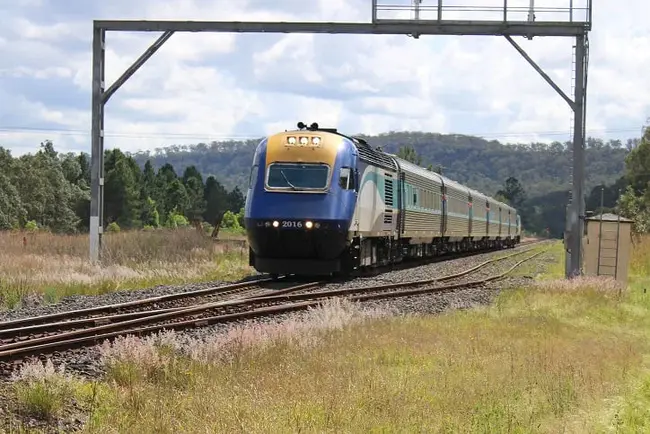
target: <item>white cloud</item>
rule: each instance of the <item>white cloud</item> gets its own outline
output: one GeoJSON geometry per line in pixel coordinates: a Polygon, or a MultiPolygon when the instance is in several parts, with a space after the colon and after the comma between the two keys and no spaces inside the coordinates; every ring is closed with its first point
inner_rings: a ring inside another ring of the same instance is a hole
{"type": "MultiPolygon", "coordinates": [[[[116,93],[106,107],[106,146],[134,150],[238,136],[254,137],[293,127],[298,120],[336,127],[351,133],[377,133],[392,130],[418,130],[478,134],[507,141],[566,140],[571,127],[571,111],[562,99],[502,37],[422,36],[419,40],[403,36],[181,34],[177,33],[116,93]]],[[[39,142],[50,137],[58,148],[89,151],[91,68],[91,23],[93,19],[115,19],[368,21],[370,17],[370,0],[318,0],[306,8],[300,0],[247,0],[242,2],[197,0],[88,2],[84,0],[50,1],[23,0],[0,6],[0,14],[6,24],[0,30],[0,143],[18,153],[36,150],[39,142]],[[6,131],[21,126],[47,131],[6,131]]],[[[626,9],[607,1],[595,5],[591,42],[587,121],[592,135],[624,138],[637,135],[650,111],[650,77],[645,73],[650,67],[650,32],[643,21],[650,8],[643,0],[630,0],[626,9]]],[[[571,94],[572,39],[566,38],[516,39],[567,94],[571,94]]],[[[110,85],[160,34],[109,33],[107,37],[106,85],[110,85]]],[[[501,5],[503,0],[447,0],[445,4],[501,5]]],[[[487,19],[495,17],[473,12],[451,11],[461,18],[487,19]]],[[[537,6],[566,6],[566,0],[538,0],[537,6]]],[[[509,0],[513,7],[528,6],[528,0],[509,0]]],[[[524,8],[512,18],[527,19],[524,8]]],[[[424,0],[424,5],[436,5],[433,0],[424,0]]],[[[555,13],[556,18],[566,20],[567,16],[555,13]]],[[[538,10],[537,20],[547,18],[538,10]]]]}

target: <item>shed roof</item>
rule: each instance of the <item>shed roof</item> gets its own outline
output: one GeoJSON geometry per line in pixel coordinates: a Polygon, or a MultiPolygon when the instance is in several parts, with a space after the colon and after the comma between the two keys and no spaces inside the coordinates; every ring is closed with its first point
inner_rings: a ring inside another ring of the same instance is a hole
{"type": "Polygon", "coordinates": [[[617,222],[620,218],[620,222],[627,223],[633,223],[633,221],[624,217],[611,213],[603,213],[605,214],[601,214],[588,217],[584,220],[591,221],[600,221],[602,215],[602,221],[617,222]]]}

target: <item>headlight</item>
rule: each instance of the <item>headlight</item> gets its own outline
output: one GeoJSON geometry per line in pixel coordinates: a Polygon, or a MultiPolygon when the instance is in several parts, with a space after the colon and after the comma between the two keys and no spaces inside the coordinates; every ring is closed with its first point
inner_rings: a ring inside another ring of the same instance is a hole
{"type": "Polygon", "coordinates": [[[310,221],[306,221],[305,226],[307,229],[311,229],[313,227],[313,223],[310,221]]]}
{"type": "Polygon", "coordinates": [[[296,137],[291,136],[287,138],[287,143],[291,145],[295,145],[297,140],[296,141],[296,137]]]}
{"type": "Polygon", "coordinates": [[[312,137],[312,144],[316,146],[318,146],[319,145],[321,140],[320,137],[312,137]]]}
{"type": "Polygon", "coordinates": [[[277,221],[273,221],[272,225],[276,228],[279,227],[279,222],[277,221]]]}
{"type": "Polygon", "coordinates": [[[306,145],[310,142],[309,141],[308,137],[300,137],[300,144],[302,145],[306,145]]]}

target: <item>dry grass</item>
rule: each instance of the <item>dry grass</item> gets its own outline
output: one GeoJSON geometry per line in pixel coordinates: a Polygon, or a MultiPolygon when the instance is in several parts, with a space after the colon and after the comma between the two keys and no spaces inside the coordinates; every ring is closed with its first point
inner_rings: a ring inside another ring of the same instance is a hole
{"type": "Polygon", "coordinates": [[[650,235],[645,235],[634,240],[632,251],[630,268],[631,266],[631,273],[640,276],[650,277],[650,235]]]}
{"type": "Polygon", "coordinates": [[[502,296],[494,307],[433,317],[388,318],[383,312],[363,312],[348,303],[317,309],[306,323],[289,322],[269,328],[236,328],[205,343],[168,334],[149,339],[127,338],[103,347],[104,359],[109,368],[108,397],[88,428],[92,432],[340,432],[396,431],[471,432],[589,432],[589,419],[575,418],[580,412],[599,406],[603,399],[618,392],[640,362],[649,345],[633,336],[622,332],[614,319],[609,328],[601,324],[601,317],[612,317],[620,306],[616,287],[582,290],[587,282],[575,281],[569,285],[545,282],[533,290],[512,292],[502,296]]]}
{"type": "Polygon", "coordinates": [[[37,418],[46,419],[52,419],[60,415],[74,397],[73,378],[65,373],[65,367],[63,366],[56,370],[49,360],[45,363],[33,362],[27,364],[13,377],[18,411],[37,418]]]}
{"type": "Polygon", "coordinates": [[[0,233],[0,296],[5,306],[12,307],[19,303],[28,302],[32,299],[54,301],[63,296],[77,294],[96,294],[125,289],[199,280],[236,279],[252,272],[248,264],[246,241],[232,237],[216,242],[192,229],[182,230],[137,231],[107,234],[104,238],[104,253],[101,265],[89,263],[89,243],[87,235],[54,235],[46,233],[23,234],[17,233],[0,233]]]}

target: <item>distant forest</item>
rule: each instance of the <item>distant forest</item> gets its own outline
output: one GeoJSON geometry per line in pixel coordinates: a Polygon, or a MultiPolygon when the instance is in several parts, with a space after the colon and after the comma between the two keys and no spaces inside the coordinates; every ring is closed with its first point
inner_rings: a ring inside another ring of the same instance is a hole
{"type": "MultiPolygon", "coordinates": [[[[115,149],[105,152],[105,223],[125,228],[172,226],[200,220],[213,223],[218,216],[228,211],[240,221],[251,163],[258,140],[203,143],[170,147],[132,154],[115,149]]],[[[571,143],[504,144],[471,136],[415,132],[391,132],[375,136],[361,136],[373,146],[399,155],[478,190],[509,202],[521,211],[525,228],[528,232],[561,237],[564,230],[565,211],[569,196],[571,175],[571,143]]],[[[57,154],[51,141],[45,141],[37,153],[16,158],[0,146],[0,228],[9,229],[36,225],[57,232],[86,231],[88,226],[90,173],[88,154],[57,154]]],[[[635,216],[638,221],[635,226],[641,232],[644,228],[643,217],[650,207],[650,196],[644,176],[649,170],[650,137],[647,129],[643,138],[608,142],[592,138],[587,139],[586,196],[588,210],[597,211],[601,201],[601,186],[604,186],[604,208],[635,216]]]]}
{"type": "MultiPolygon", "coordinates": [[[[104,222],[108,230],[186,226],[194,222],[207,222],[212,224],[224,214],[237,218],[237,225],[230,221],[231,225],[240,226],[244,197],[237,187],[229,191],[213,176],[204,177],[195,167],[187,166],[180,175],[171,164],[164,164],[155,171],[150,161],[140,167],[133,157],[124,154],[119,149],[105,150],[104,222]]],[[[0,148],[0,215],[0,229],[24,228],[31,229],[46,229],[58,233],[84,232],[88,230],[90,206],[90,158],[86,153],[57,153],[52,142],[46,141],[37,153],[14,158],[7,150],[0,148]]]]}

